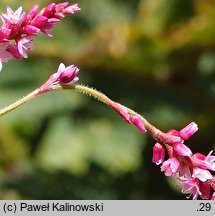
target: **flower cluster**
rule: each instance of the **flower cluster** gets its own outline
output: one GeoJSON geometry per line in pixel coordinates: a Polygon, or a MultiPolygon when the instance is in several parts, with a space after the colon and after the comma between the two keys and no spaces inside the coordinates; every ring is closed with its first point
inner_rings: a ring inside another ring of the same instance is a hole
{"type": "Polygon", "coordinates": [[[197,125],[193,122],[192,122],[180,131],[171,130],[166,133],[160,133],[155,129],[151,131],[152,135],[154,133],[156,137],[158,142],[154,145],[153,150],[153,155],[152,162],[158,164],[156,165],[161,165],[161,171],[163,171],[166,176],[176,176],[181,184],[182,188],[182,193],[189,194],[188,197],[192,196],[194,200],[200,197],[203,199],[214,199],[215,193],[211,196],[211,189],[215,190],[215,176],[212,175],[211,171],[215,171],[215,156],[211,155],[212,151],[206,156],[202,154],[198,153],[193,154],[191,150],[184,144],[184,141],[190,138],[198,129],[197,125]],[[165,161],[166,152],[169,158],[165,161]]]}
{"type": "Polygon", "coordinates": [[[77,4],[72,5],[68,5],[68,2],[58,4],[52,3],[45,8],[38,12],[38,5],[34,6],[31,11],[27,15],[23,10],[21,6],[15,11],[8,7],[7,9],[7,13],[0,15],[2,21],[2,25],[0,28],[0,72],[2,68],[2,62],[5,62],[12,58],[19,59],[23,58],[27,58],[27,52],[33,49],[32,39],[36,36],[38,32],[42,32],[47,35],[51,37],[50,31],[54,28],[55,24],[59,23],[65,16],[74,13],[80,9],[77,4]]]}

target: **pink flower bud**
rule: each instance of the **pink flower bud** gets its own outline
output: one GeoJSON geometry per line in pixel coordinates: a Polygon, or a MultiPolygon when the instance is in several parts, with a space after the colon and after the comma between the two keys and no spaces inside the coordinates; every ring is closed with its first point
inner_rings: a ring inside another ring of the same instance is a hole
{"type": "Polygon", "coordinates": [[[75,4],[70,6],[69,6],[64,9],[63,12],[65,15],[69,15],[74,13],[80,10],[81,10],[78,5],[79,4],[75,4]]]}
{"type": "Polygon", "coordinates": [[[196,123],[192,122],[191,123],[181,130],[180,131],[180,135],[182,138],[182,139],[186,140],[194,134],[198,129],[198,127],[196,123]]]}
{"type": "Polygon", "coordinates": [[[126,108],[120,104],[115,102],[114,102],[109,105],[123,118],[126,122],[130,124],[131,123],[130,116],[126,108]]]}
{"type": "Polygon", "coordinates": [[[186,145],[178,143],[179,144],[175,144],[174,143],[173,148],[174,153],[180,156],[191,156],[192,154],[192,152],[186,145]]]}
{"type": "Polygon", "coordinates": [[[49,17],[53,15],[55,8],[56,3],[55,5],[55,3],[51,3],[45,8],[44,9],[41,15],[42,15],[49,18],[49,17]]]}
{"type": "Polygon", "coordinates": [[[68,6],[68,2],[64,2],[62,3],[56,4],[55,9],[56,12],[61,12],[68,6]]]}
{"type": "Polygon", "coordinates": [[[124,106],[118,103],[114,102],[113,102],[109,105],[128,123],[128,124],[132,124],[136,126],[141,132],[145,133],[146,131],[145,127],[141,119],[137,114],[129,113],[128,109],[124,106]]]}
{"type": "Polygon", "coordinates": [[[57,73],[53,75],[55,76],[52,77],[55,77],[56,81],[54,82],[59,82],[59,84],[66,85],[68,84],[72,84],[78,81],[80,79],[77,77],[77,73],[78,75],[79,70],[76,66],[72,65],[71,65],[67,67],[66,67],[62,62],[59,66],[57,73]]]}
{"type": "Polygon", "coordinates": [[[77,74],[79,70],[76,66],[72,65],[66,67],[62,62],[59,66],[57,73],[52,74],[49,78],[39,89],[40,94],[52,90],[54,85],[58,84],[63,85],[67,85],[72,84],[78,81],[79,77],[78,79],[77,74]]]}
{"type": "Polygon", "coordinates": [[[147,131],[140,117],[139,116],[130,114],[130,117],[129,118],[132,124],[133,123],[141,132],[145,133],[147,131]]]}
{"type": "Polygon", "coordinates": [[[165,144],[171,144],[169,145],[177,143],[182,143],[183,141],[181,138],[181,137],[173,135],[166,133],[161,132],[161,133],[158,134],[157,137],[159,140],[160,141],[165,144]]]}
{"type": "Polygon", "coordinates": [[[31,25],[35,26],[39,28],[45,24],[43,23],[47,23],[48,22],[48,18],[44,16],[37,16],[31,23],[31,25]]]}
{"type": "Polygon", "coordinates": [[[31,35],[35,35],[34,34],[39,32],[40,30],[40,29],[34,26],[30,25],[26,25],[24,28],[24,30],[27,34],[31,35]]]}
{"type": "Polygon", "coordinates": [[[153,146],[153,153],[152,162],[157,164],[158,165],[163,163],[165,156],[165,149],[161,144],[157,143],[153,146]]]}

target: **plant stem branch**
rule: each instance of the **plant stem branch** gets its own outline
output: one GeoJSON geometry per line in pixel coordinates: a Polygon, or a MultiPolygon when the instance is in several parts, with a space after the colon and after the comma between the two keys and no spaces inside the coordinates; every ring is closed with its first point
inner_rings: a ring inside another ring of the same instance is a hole
{"type": "MultiPolygon", "coordinates": [[[[89,96],[93,97],[98,100],[104,103],[109,106],[113,103],[115,102],[109,98],[104,94],[100,92],[95,89],[82,85],[75,84],[77,85],[69,86],[63,86],[57,85],[56,84],[55,89],[73,89],[77,91],[82,93],[83,94],[87,94],[89,96]]],[[[147,128],[150,132],[153,127],[145,118],[131,109],[127,107],[124,106],[125,109],[131,114],[138,115],[141,119],[146,128],[147,128]]]]}
{"type": "Polygon", "coordinates": [[[38,96],[39,96],[39,90],[37,89],[27,95],[20,99],[8,106],[0,110],[0,117],[8,113],[24,104],[28,102],[34,98],[38,96]]]}
{"type": "MultiPolygon", "coordinates": [[[[89,96],[93,97],[98,100],[102,102],[111,107],[111,104],[115,103],[114,101],[109,98],[104,94],[102,92],[98,91],[95,89],[82,85],[77,85],[79,84],[73,85],[65,85],[55,84],[48,90],[50,91],[55,90],[75,90],[82,93],[82,94],[86,94],[89,96]]],[[[39,88],[35,90],[17,101],[10,105],[0,110],[0,117],[8,113],[26,103],[38,96],[39,96],[49,91],[45,91],[44,92],[39,88]]],[[[122,105],[127,111],[128,113],[139,116],[139,117],[142,121],[144,125],[149,131],[154,138],[156,139],[156,137],[154,133],[155,127],[148,122],[145,118],[131,109],[122,105]]],[[[159,134],[161,132],[157,129],[156,129],[159,134]]]]}

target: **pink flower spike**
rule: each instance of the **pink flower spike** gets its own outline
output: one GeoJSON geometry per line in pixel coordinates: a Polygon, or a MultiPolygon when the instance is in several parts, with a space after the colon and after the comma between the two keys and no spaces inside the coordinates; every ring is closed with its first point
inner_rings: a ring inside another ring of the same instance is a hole
{"type": "Polygon", "coordinates": [[[153,153],[152,162],[157,164],[158,165],[163,163],[165,156],[165,149],[161,144],[157,143],[153,146],[153,153]]]}
{"type": "Polygon", "coordinates": [[[175,144],[173,145],[173,149],[174,153],[175,153],[180,156],[191,156],[192,154],[192,152],[186,145],[178,143],[179,144],[175,144]]]}
{"type": "Polygon", "coordinates": [[[198,178],[200,181],[205,182],[208,180],[214,179],[213,178],[213,177],[209,171],[207,170],[202,169],[195,167],[194,166],[193,171],[192,177],[194,178],[198,178]]]}
{"type": "Polygon", "coordinates": [[[191,123],[181,130],[180,131],[180,135],[182,138],[182,139],[186,140],[192,136],[192,135],[198,131],[198,127],[196,123],[195,122],[191,122],[191,123]]]}
{"type": "Polygon", "coordinates": [[[136,115],[130,114],[130,117],[129,118],[132,124],[133,123],[141,132],[145,133],[147,131],[140,117],[136,115]]]}
{"type": "Polygon", "coordinates": [[[168,160],[164,161],[161,167],[161,171],[164,171],[165,175],[168,176],[175,176],[175,175],[178,171],[180,166],[180,162],[175,158],[169,158],[168,160]]]}

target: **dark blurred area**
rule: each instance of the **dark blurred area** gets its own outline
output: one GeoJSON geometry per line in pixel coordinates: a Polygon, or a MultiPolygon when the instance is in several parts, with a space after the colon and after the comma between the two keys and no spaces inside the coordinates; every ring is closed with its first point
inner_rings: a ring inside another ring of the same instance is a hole
{"type": "MultiPolygon", "coordinates": [[[[53,32],[54,38],[49,38],[42,34],[34,41],[35,49],[30,53],[29,58],[21,61],[10,61],[4,64],[0,82],[0,89],[1,107],[6,106],[41,85],[57,68],[60,63],[75,64],[81,69],[79,82],[93,87],[107,94],[110,98],[123,104],[142,114],[149,121],[163,131],[175,128],[179,130],[192,121],[197,122],[200,131],[188,141],[188,146],[195,152],[207,153],[214,147],[215,99],[215,2],[210,0],[78,0],[70,3],[78,3],[82,10],[74,15],[65,18],[56,28],[53,32]]],[[[149,134],[142,134],[132,126],[126,124],[119,116],[106,106],[93,99],[75,92],[67,91],[63,92],[51,92],[36,99],[1,118],[0,127],[0,199],[144,199],[186,199],[186,195],[181,194],[174,179],[167,178],[161,173],[160,168],[151,162],[153,141],[149,134]]],[[[28,12],[35,3],[41,8],[47,5],[50,1],[43,0],[1,1],[0,8],[4,14],[7,5],[15,9],[21,5],[28,12]]]]}

